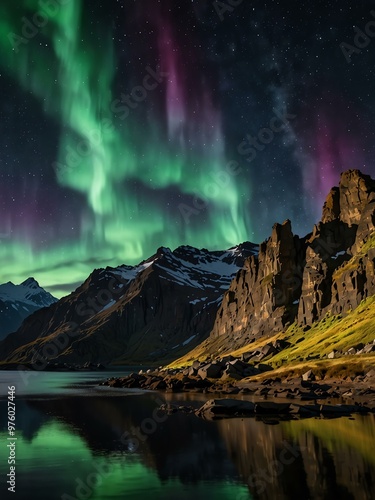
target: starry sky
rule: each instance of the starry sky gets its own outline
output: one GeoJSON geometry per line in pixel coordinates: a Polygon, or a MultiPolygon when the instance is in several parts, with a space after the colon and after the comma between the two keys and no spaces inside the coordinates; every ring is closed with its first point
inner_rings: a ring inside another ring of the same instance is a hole
{"type": "Polygon", "coordinates": [[[294,232],[302,236],[319,220],[323,201],[343,170],[354,167],[375,176],[374,141],[375,94],[374,89],[375,35],[375,1],[233,0],[0,0],[0,282],[19,282],[31,276],[58,298],[78,287],[94,268],[137,263],[153,254],[160,245],[175,248],[182,244],[221,250],[247,240],[258,243],[269,235],[273,224],[291,218],[294,232]]]}

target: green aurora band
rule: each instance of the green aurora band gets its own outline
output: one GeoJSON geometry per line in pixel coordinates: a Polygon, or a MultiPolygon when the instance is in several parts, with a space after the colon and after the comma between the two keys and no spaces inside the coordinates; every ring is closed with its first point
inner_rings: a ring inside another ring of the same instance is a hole
{"type": "MultiPolygon", "coordinates": [[[[202,95],[193,96],[202,112],[195,123],[189,123],[188,104],[180,103],[176,109],[175,97],[182,96],[183,75],[171,56],[170,45],[159,45],[159,63],[168,76],[159,84],[164,93],[151,91],[141,106],[147,108],[150,100],[163,97],[163,107],[169,122],[169,137],[165,136],[163,120],[151,110],[145,123],[140,120],[141,114],[136,109],[129,120],[123,121],[113,111],[117,96],[113,90],[117,64],[111,30],[90,36],[82,0],[66,1],[54,11],[40,19],[42,26],[34,28],[37,32],[28,39],[21,35],[24,17],[32,22],[36,12],[42,11],[38,0],[19,0],[15,6],[13,1],[7,0],[0,5],[0,43],[2,68],[24,92],[36,97],[49,119],[60,124],[60,143],[55,162],[49,167],[55,169],[57,182],[61,187],[81,192],[87,201],[86,209],[77,215],[77,222],[80,226],[80,237],[73,241],[67,237],[64,244],[51,241],[36,252],[31,242],[21,234],[13,234],[12,239],[0,241],[0,259],[8,265],[0,280],[18,282],[31,275],[58,297],[66,294],[66,285],[83,281],[92,270],[92,259],[102,268],[108,265],[133,264],[152,255],[158,246],[176,247],[183,244],[214,249],[227,247],[249,239],[251,229],[245,203],[251,195],[248,184],[226,156],[220,113],[214,108],[208,88],[202,95]],[[181,193],[182,202],[167,208],[170,190],[181,193]],[[190,133],[182,139],[178,131],[178,122],[190,133]],[[194,200],[197,195],[200,204],[187,203],[186,199],[194,200]],[[187,148],[187,137],[194,147],[187,148]]],[[[131,90],[130,82],[122,82],[124,91],[131,90]]],[[[38,192],[43,196],[43,185],[38,192]]]]}

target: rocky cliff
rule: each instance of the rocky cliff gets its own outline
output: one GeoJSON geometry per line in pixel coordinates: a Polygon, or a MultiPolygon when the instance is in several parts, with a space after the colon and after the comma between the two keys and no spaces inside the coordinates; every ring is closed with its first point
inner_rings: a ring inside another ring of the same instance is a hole
{"type": "Polygon", "coordinates": [[[217,315],[211,337],[215,338],[225,335],[234,341],[237,348],[262,335],[271,335],[286,328],[292,321],[307,327],[329,313],[344,314],[357,307],[361,300],[375,293],[375,181],[357,170],[343,172],[338,187],[334,187],[329,193],[323,208],[322,219],[304,239],[292,234],[290,221],[274,225],[271,237],[260,245],[259,255],[248,258],[243,270],[238,273],[225,294],[217,315]]]}

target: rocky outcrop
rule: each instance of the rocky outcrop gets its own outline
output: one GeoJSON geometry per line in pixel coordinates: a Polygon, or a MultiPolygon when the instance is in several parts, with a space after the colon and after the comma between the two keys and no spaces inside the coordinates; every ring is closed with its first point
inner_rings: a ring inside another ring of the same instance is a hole
{"type": "Polygon", "coordinates": [[[363,174],[358,170],[350,170],[345,172],[341,176],[339,190],[339,197],[340,211],[339,216],[340,220],[350,226],[359,224],[367,205],[375,200],[375,182],[370,176],[363,174]]]}
{"type": "Polygon", "coordinates": [[[365,298],[375,293],[375,238],[373,234],[375,227],[375,181],[357,170],[350,170],[341,174],[340,185],[331,189],[323,208],[322,219],[304,239],[293,236],[290,221],[274,225],[271,237],[260,245],[259,255],[248,258],[243,270],[238,273],[224,297],[211,334],[212,339],[224,336],[238,348],[250,342],[253,338],[285,330],[290,323],[296,321],[301,325],[310,325],[329,313],[344,314],[355,308],[365,298]]]}
{"type": "Polygon", "coordinates": [[[375,182],[369,177],[356,170],[350,170],[342,174],[339,187],[331,190],[324,205],[322,220],[314,229],[313,233],[308,242],[303,277],[303,282],[298,314],[298,323],[308,325],[322,318],[326,314],[331,312],[337,314],[346,313],[353,309],[365,298],[375,293],[373,280],[374,272],[372,253],[373,249],[369,250],[370,254],[359,256],[364,244],[371,235],[374,229],[375,215],[375,182]]]}
{"type": "Polygon", "coordinates": [[[275,224],[270,238],[259,246],[259,256],[253,256],[246,261],[245,268],[238,273],[224,297],[223,302],[218,312],[212,334],[215,337],[225,334],[238,338],[245,335],[248,340],[252,336],[268,334],[282,329],[295,318],[297,308],[296,304],[301,290],[301,282],[296,278],[302,271],[301,265],[304,254],[304,241],[293,235],[290,221],[286,220],[283,224],[275,224]]]}
{"type": "Polygon", "coordinates": [[[332,280],[334,272],[341,264],[350,259],[349,249],[353,244],[355,240],[356,230],[356,226],[351,227],[338,219],[322,222],[315,226],[312,235],[307,241],[307,247],[305,257],[303,270],[301,295],[299,299],[299,303],[297,319],[300,324],[309,325],[315,321],[319,320],[328,310],[332,301],[332,280]]]}

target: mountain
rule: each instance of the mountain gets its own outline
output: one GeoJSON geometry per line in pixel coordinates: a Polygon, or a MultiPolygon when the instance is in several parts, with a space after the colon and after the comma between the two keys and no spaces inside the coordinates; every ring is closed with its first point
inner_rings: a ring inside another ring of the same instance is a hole
{"type": "Polygon", "coordinates": [[[179,247],[174,251],[161,247],[154,256],[134,267],[124,266],[95,270],[77,290],[46,309],[36,312],[25,321],[19,330],[0,343],[1,360],[28,363],[38,358],[68,363],[149,362],[176,358],[207,338],[212,328],[219,305],[234,276],[244,264],[246,258],[257,253],[257,246],[251,243],[244,243],[225,251],[212,251],[185,246],[179,247]]]}
{"type": "Polygon", "coordinates": [[[19,285],[16,285],[11,282],[0,285],[0,339],[2,339],[11,332],[16,331],[21,325],[23,320],[39,309],[50,306],[58,300],[39,286],[38,282],[33,278],[29,278],[19,285]]]}
{"type": "Polygon", "coordinates": [[[206,356],[215,357],[240,350],[263,349],[262,357],[280,351],[279,361],[305,359],[304,352],[316,359],[336,347],[356,352],[361,350],[360,344],[373,342],[372,318],[373,304],[365,301],[375,295],[375,181],[357,170],[348,170],[341,175],[339,186],[332,188],[327,197],[319,223],[304,237],[294,236],[290,220],[275,224],[270,237],[258,247],[248,242],[223,252],[211,252],[182,245],[174,251],[162,247],[149,259],[134,267],[125,266],[95,270],[80,288],[67,297],[27,318],[17,332],[10,335],[0,344],[1,360],[28,363],[37,360],[45,366],[47,359],[65,363],[165,363],[173,359],[178,364],[189,361],[206,356]],[[341,323],[347,330],[353,310],[353,323],[361,315],[364,332],[358,326],[342,334],[340,328],[341,323]],[[314,334],[321,344],[315,348],[314,334]],[[271,337],[276,346],[266,344],[271,337]]]}
{"type": "MultiPolygon", "coordinates": [[[[243,269],[236,275],[224,297],[217,314],[210,338],[200,349],[200,354],[218,352],[232,352],[265,337],[271,337],[280,332],[284,332],[293,324],[307,331],[319,321],[324,322],[326,317],[334,315],[341,318],[357,308],[361,302],[375,294],[375,181],[357,170],[348,170],[341,175],[339,186],[332,188],[325,201],[321,220],[306,237],[301,238],[293,234],[290,220],[274,225],[271,236],[260,245],[259,253],[248,258],[243,269]]],[[[332,347],[335,340],[331,339],[332,347]]]]}

